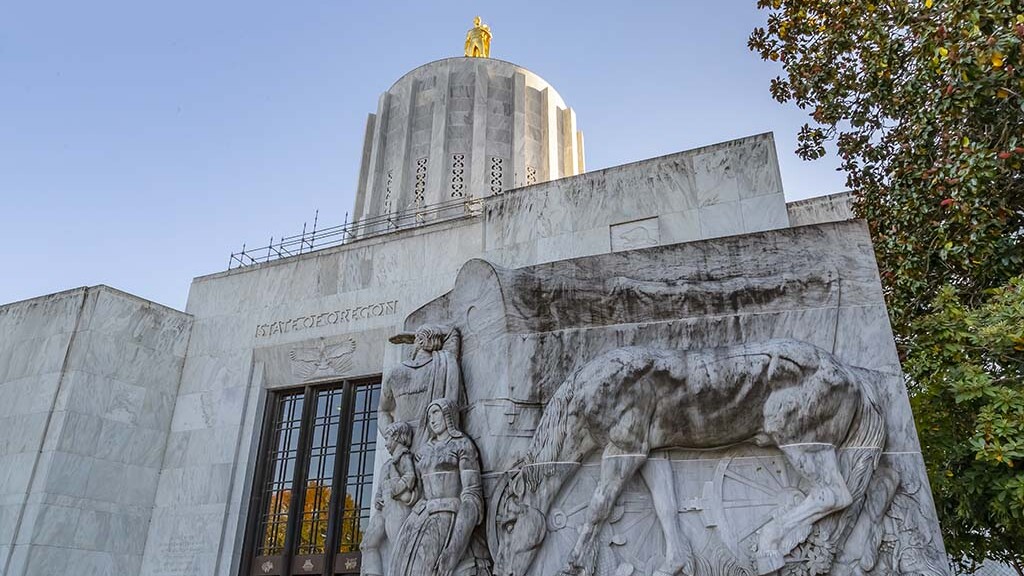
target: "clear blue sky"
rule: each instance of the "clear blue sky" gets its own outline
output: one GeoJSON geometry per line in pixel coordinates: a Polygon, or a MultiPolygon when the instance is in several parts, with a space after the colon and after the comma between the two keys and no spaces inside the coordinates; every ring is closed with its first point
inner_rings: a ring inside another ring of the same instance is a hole
{"type": "Polygon", "coordinates": [[[690,1],[466,2],[435,0],[412,2],[178,0],[174,2],[38,0],[0,3],[0,304],[78,286],[102,283],[181,309],[192,277],[226,269],[231,251],[265,244],[270,237],[297,233],[319,208],[322,225],[340,224],[353,204],[365,117],[375,109],[379,94],[410,69],[438,58],[461,55],[465,31],[479,13],[495,32],[491,55],[527,67],[551,82],[576,112],[586,139],[587,169],[603,168],[766,131],[775,131],[786,194],[790,200],[840,191],[844,181],[834,157],[808,164],[794,156],[795,135],[807,114],[771,101],[767,84],[780,70],[746,50],[747,35],[767,17],[751,0],[690,1]]]}

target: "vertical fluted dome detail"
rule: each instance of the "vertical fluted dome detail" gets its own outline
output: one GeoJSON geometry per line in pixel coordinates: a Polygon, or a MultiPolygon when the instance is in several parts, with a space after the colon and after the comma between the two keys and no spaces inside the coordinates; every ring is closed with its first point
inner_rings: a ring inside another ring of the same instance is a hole
{"type": "Polygon", "coordinates": [[[584,168],[582,133],[577,130],[575,113],[546,81],[528,70],[501,60],[477,58],[450,58],[429,63],[406,74],[380,97],[377,112],[368,117],[357,195],[355,216],[359,221],[462,199],[469,200],[582,172],[584,168]]]}

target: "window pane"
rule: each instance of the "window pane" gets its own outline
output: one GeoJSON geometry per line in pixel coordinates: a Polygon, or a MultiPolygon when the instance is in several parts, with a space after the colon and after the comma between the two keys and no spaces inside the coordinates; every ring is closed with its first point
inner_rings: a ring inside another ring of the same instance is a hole
{"type": "Polygon", "coordinates": [[[316,407],[311,425],[311,443],[309,449],[309,458],[306,467],[306,487],[304,492],[300,521],[300,531],[296,553],[300,555],[322,554],[326,552],[326,540],[331,489],[334,471],[334,458],[336,451],[336,439],[343,411],[343,388],[319,390],[316,394],[316,407]]]}
{"type": "Polygon", "coordinates": [[[291,489],[294,475],[298,438],[303,408],[303,397],[301,393],[281,397],[272,424],[273,438],[268,449],[268,477],[263,490],[263,508],[260,513],[259,530],[260,535],[257,541],[257,555],[266,556],[275,556],[283,553],[291,498],[291,489]]]}
{"type": "Polygon", "coordinates": [[[380,382],[355,388],[353,396],[353,422],[352,433],[349,445],[349,461],[348,474],[345,480],[346,492],[343,504],[341,529],[338,552],[351,552],[358,551],[358,547],[368,523],[372,498],[372,487],[377,428],[376,423],[380,391],[380,382]]]}

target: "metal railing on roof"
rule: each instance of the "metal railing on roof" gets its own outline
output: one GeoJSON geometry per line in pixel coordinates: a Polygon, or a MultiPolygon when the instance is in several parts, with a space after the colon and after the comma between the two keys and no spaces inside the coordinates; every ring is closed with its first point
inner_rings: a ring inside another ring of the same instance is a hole
{"type": "Polygon", "coordinates": [[[247,248],[244,243],[241,251],[230,254],[228,270],[260,264],[348,243],[352,241],[375,237],[405,229],[479,215],[483,207],[483,198],[460,199],[447,202],[411,208],[407,210],[364,219],[349,223],[347,213],[344,224],[325,228],[318,228],[318,210],[315,215],[311,230],[304,222],[302,233],[277,239],[271,237],[268,245],[257,248],[247,248]]]}

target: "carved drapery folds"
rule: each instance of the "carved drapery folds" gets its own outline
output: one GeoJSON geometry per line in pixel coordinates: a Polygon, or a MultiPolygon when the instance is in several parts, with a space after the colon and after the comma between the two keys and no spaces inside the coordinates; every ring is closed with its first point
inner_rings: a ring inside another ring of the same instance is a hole
{"type": "MultiPolygon", "coordinates": [[[[948,575],[921,461],[887,449],[892,442],[906,442],[905,433],[891,434],[892,375],[870,369],[873,358],[852,366],[842,355],[841,300],[863,298],[855,280],[840,283],[845,271],[819,261],[811,268],[743,275],[725,270],[689,275],[650,266],[628,275],[610,254],[585,262],[555,263],[512,272],[476,260],[465,265],[453,290],[408,317],[409,331],[391,339],[409,347],[385,378],[380,415],[383,424],[405,423],[413,429],[417,502],[401,510],[402,528],[374,532],[378,548],[390,550],[376,574],[547,575],[836,575],[948,575]]],[[[379,482],[390,495],[405,451],[398,445],[379,482]]]]}

